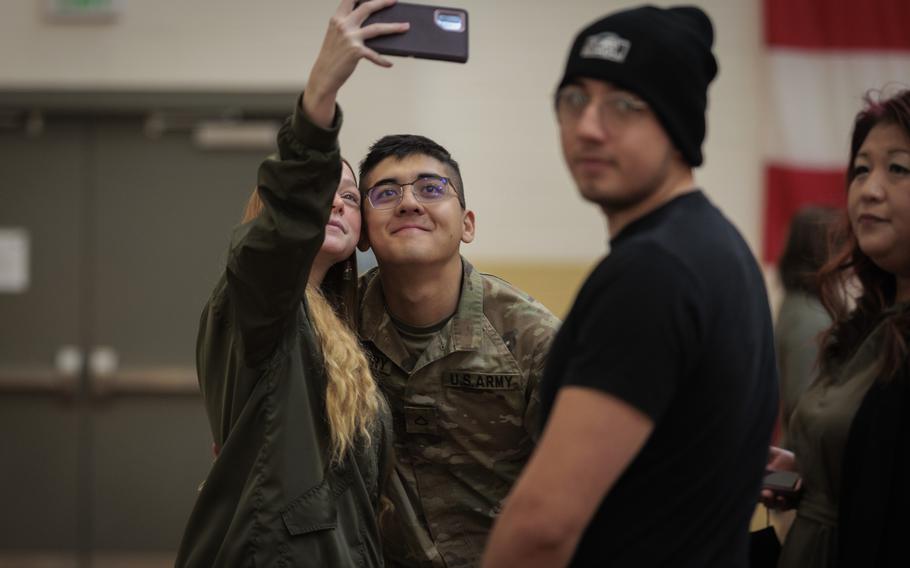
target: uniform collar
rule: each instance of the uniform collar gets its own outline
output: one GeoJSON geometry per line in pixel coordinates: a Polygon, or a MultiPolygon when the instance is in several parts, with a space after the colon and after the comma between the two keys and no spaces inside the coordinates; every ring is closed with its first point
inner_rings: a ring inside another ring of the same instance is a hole
{"type": "MultiPolygon", "coordinates": [[[[461,292],[456,312],[451,319],[439,333],[447,337],[446,344],[440,356],[448,352],[477,350],[481,344],[483,329],[483,280],[481,274],[462,256],[463,270],[461,292]]],[[[379,269],[374,269],[363,277],[360,330],[363,339],[371,342],[398,365],[407,355],[396,328],[387,311],[383,295],[379,269]]]]}
{"type": "Polygon", "coordinates": [[[461,294],[456,312],[451,321],[452,329],[452,351],[476,350],[480,347],[483,329],[483,280],[480,273],[462,256],[463,276],[461,294]]]}

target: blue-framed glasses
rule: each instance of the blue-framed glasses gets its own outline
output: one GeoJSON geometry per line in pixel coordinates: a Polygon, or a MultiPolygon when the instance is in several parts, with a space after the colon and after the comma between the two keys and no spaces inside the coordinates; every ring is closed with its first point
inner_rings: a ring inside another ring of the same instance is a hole
{"type": "Polygon", "coordinates": [[[432,175],[422,175],[410,183],[398,184],[388,181],[382,182],[370,188],[366,193],[368,201],[373,208],[379,210],[385,210],[394,208],[403,200],[404,188],[410,186],[412,194],[417,201],[425,203],[433,203],[441,201],[451,195],[449,189],[456,191],[454,186],[448,178],[432,175]]]}

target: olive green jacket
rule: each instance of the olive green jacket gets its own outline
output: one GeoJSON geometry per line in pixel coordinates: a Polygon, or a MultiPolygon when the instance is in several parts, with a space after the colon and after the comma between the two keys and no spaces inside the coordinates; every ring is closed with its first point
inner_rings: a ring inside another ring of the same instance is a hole
{"type": "Polygon", "coordinates": [[[309,318],[304,294],[311,264],[322,243],[341,169],[337,137],[342,120],[339,108],[332,129],[323,130],[308,121],[298,105],[293,117],[283,126],[278,138],[280,157],[266,160],[259,169],[258,184],[265,211],[255,220],[235,228],[225,272],[202,313],[197,346],[197,372],[214,439],[221,449],[198,495],[179,549],[176,567],[306,566],[319,567],[383,566],[376,520],[379,474],[388,443],[384,432],[378,432],[371,447],[350,451],[340,466],[329,468],[330,433],[325,416],[326,375],[319,345],[309,318]]]}

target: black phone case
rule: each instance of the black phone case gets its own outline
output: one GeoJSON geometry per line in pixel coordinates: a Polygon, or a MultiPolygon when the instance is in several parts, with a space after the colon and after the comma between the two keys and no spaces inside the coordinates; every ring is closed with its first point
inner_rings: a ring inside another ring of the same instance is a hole
{"type": "Polygon", "coordinates": [[[766,473],[763,482],[763,488],[771,490],[783,496],[792,496],[798,494],[797,485],[800,477],[795,472],[783,471],[774,471],[766,473]]]}
{"type": "Polygon", "coordinates": [[[372,15],[362,24],[409,22],[411,27],[406,33],[374,38],[364,42],[367,46],[382,54],[397,56],[406,56],[463,63],[468,60],[468,15],[466,10],[437,6],[403,3],[397,3],[372,15]],[[438,10],[458,12],[464,16],[464,29],[460,31],[447,31],[436,24],[436,14],[438,10]]]}

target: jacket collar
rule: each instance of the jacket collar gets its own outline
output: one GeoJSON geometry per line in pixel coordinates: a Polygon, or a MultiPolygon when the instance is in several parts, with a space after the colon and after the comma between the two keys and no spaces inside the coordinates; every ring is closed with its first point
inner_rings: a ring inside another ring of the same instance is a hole
{"type": "MultiPolygon", "coordinates": [[[[429,347],[415,370],[450,352],[478,350],[481,344],[483,331],[483,280],[481,274],[462,256],[462,283],[459,301],[454,316],[439,333],[446,339],[437,353],[429,347]]],[[[400,366],[407,354],[396,328],[387,311],[383,294],[381,280],[378,276],[380,269],[375,269],[364,276],[361,309],[360,333],[363,340],[372,342],[378,349],[400,366]]]]}

